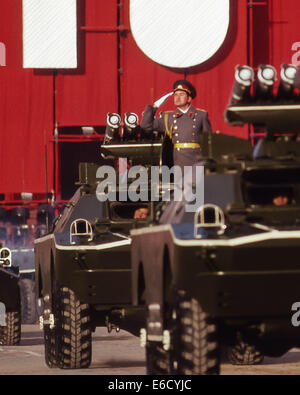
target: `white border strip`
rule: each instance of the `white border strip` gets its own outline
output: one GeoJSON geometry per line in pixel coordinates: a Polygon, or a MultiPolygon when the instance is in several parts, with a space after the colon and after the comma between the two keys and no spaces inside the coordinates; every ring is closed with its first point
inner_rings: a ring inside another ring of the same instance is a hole
{"type": "MultiPolygon", "coordinates": [[[[55,245],[58,250],[101,250],[108,249],[121,246],[130,245],[131,243],[131,239],[130,237],[122,236],[122,237],[126,239],[127,240],[123,240],[111,242],[106,243],[93,246],[89,245],[77,245],[75,244],[71,246],[65,246],[57,244],[55,238],[53,234],[51,234],[35,240],[35,244],[39,244],[47,240],[54,239],[55,245]]],[[[120,237],[122,235],[114,234],[120,237]]]]}
{"type": "Polygon", "coordinates": [[[104,144],[100,147],[103,148],[108,148],[106,149],[113,148],[137,148],[138,146],[139,150],[141,147],[161,147],[162,145],[161,143],[157,143],[151,144],[152,143],[148,143],[146,144],[122,144],[118,145],[114,144],[115,145],[104,144]]]}
{"type": "Polygon", "coordinates": [[[129,240],[125,240],[107,243],[100,245],[93,246],[85,245],[64,246],[56,244],[56,248],[59,250],[90,250],[103,250],[121,246],[130,245],[131,243],[131,239],[127,239],[129,240]]]}
{"type": "Polygon", "coordinates": [[[239,111],[244,112],[256,110],[254,111],[266,111],[270,110],[274,111],[279,110],[300,110],[300,105],[275,105],[271,106],[250,106],[230,107],[226,110],[229,111],[239,111]]]}
{"type": "Polygon", "coordinates": [[[35,268],[31,268],[33,269],[22,269],[24,270],[20,269],[19,272],[20,274],[29,273],[34,273],[35,272],[35,268]]]}
{"type": "Polygon", "coordinates": [[[132,236],[137,236],[143,234],[148,234],[162,232],[170,232],[175,244],[179,246],[203,246],[207,247],[214,246],[223,246],[232,247],[241,245],[250,244],[263,241],[273,240],[296,239],[300,239],[300,231],[287,231],[271,230],[266,232],[262,234],[256,234],[249,236],[243,236],[227,240],[214,239],[204,240],[199,239],[197,240],[184,240],[176,238],[174,231],[171,225],[163,225],[159,226],[155,226],[150,229],[143,229],[133,230],[131,233],[132,236]]]}

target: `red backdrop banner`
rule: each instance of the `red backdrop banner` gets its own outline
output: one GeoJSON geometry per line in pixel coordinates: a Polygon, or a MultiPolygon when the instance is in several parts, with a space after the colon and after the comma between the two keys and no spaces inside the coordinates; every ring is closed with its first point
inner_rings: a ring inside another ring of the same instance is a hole
{"type": "MultiPolygon", "coordinates": [[[[182,79],[185,75],[195,86],[198,93],[194,103],[196,107],[204,108],[209,112],[213,130],[248,138],[248,127],[237,128],[229,127],[224,120],[224,112],[230,96],[233,82],[234,69],[237,64],[249,64],[255,67],[260,63],[274,64],[278,70],[281,64],[293,62],[300,66],[300,39],[299,30],[300,10],[297,0],[256,1],[250,9],[248,0],[231,0],[231,18],[228,36],[220,50],[209,60],[200,66],[184,70],[176,70],[158,65],[145,56],[137,46],[130,31],[129,14],[129,0],[78,0],[78,70],[49,70],[39,71],[22,68],[22,1],[10,0],[0,3],[0,41],[5,47],[5,67],[0,61],[0,162],[1,166],[0,193],[27,192],[43,193],[45,189],[45,143],[48,155],[48,191],[54,184],[54,174],[60,169],[54,159],[53,136],[55,124],[60,127],[73,126],[105,126],[107,112],[119,111],[123,114],[128,111],[136,112],[140,117],[146,105],[169,91],[176,79],[182,79]]],[[[172,100],[161,109],[173,108],[172,100]]]]}

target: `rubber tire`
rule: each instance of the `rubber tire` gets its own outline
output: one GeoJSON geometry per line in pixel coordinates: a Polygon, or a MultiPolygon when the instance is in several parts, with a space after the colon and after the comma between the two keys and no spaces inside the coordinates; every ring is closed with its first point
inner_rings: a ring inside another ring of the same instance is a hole
{"type": "Polygon", "coordinates": [[[73,291],[66,287],[60,287],[56,293],[54,298],[55,304],[54,312],[55,320],[55,344],[56,352],[54,361],[60,369],[77,369],[88,368],[91,362],[92,352],[92,343],[90,309],[88,304],[81,304],[73,291]]]}
{"type": "Polygon", "coordinates": [[[169,353],[163,349],[162,343],[156,342],[148,342],[146,349],[146,369],[147,375],[164,375],[170,373],[169,360],[169,353]]]}
{"type": "Polygon", "coordinates": [[[20,290],[21,298],[21,316],[23,324],[35,324],[38,319],[37,305],[37,301],[35,291],[35,283],[33,280],[24,278],[19,281],[20,290]]]}
{"type": "Polygon", "coordinates": [[[181,292],[178,298],[178,305],[176,309],[176,319],[175,324],[171,338],[171,355],[172,367],[176,366],[176,371],[172,370],[172,374],[185,375],[216,375],[220,373],[220,350],[217,332],[217,326],[213,319],[208,314],[204,312],[199,303],[196,299],[188,299],[182,296],[185,293],[181,292]]]}
{"type": "Polygon", "coordinates": [[[14,345],[18,345],[20,343],[21,335],[21,316],[20,311],[15,311],[13,312],[6,312],[6,326],[4,327],[0,327],[0,345],[10,346],[14,345]]]}
{"type": "Polygon", "coordinates": [[[49,325],[45,325],[44,328],[44,339],[45,355],[45,359],[46,365],[50,368],[56,368],[58,365],[57,357],[58,359],[57,353],[56,338],[56,334],[55,329],[50,329],[49,325]]]}
{"type": "Polygon", "coordinates": [[[242,335],[239,332],[237,335],[237,341],[235,345],[229,348],[227,353],[229,362],[234,365],[255,365],[259,364],[263,362],[264,356],[260,350],[258,350],[256,346],[251,344],[243,339],[242,335]]]}

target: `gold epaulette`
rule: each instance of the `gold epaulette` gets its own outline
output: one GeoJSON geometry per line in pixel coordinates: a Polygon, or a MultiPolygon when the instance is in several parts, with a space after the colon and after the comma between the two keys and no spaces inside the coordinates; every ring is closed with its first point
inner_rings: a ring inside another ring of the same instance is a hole
{"type": "Polygon", "coordinates": [[[168,123],[168,115],[173,111],[165,111],[164,114],[164,120],[166,133],[170,139],[172,139],[174,128],[173,130],[173,126],[172,124],[170,129],[169,130],[168,123]]]}
{"type": "Polygon", "coordinates": [[[204,109],[197,108],[195,109],[203,112],[208,112],[204,109]]]}
{"type": "Polygon", "coordinates": [[[163,114],[168,114],[174,112],[170,110],[171,111],[164,111],[159,113],[159,116],[161,119],[163,114]]]}

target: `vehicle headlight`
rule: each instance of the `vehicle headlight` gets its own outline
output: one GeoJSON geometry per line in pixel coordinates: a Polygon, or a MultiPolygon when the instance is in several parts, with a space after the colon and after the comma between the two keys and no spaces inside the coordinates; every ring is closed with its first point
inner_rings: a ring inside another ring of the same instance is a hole
{"type": "Polygon", "coordinates": [[[133,113],[127,112],[129,113],[125,113],[125,119],[124,117],[125,124],[127,127],[133,129],[137,127],[138,125],[138,116],[134,113],[133,113]]]}
{"type": "Polygon", "coordinates": [[[116,129],[120,127],[121,123],[121,118],[119,114],[115,113],[108,113],[107,116],[107,124],[112,128],[116,129]]]}
{"type": "Polygon", "coordinates": [[[10,249],[9,249],[5,247],[0,249],[0,266],[4,266],[7,267],[11,266],[11,253],[10,249]]]}
{"type": "Polygon", "coordinates": [[[297,70],[296,66],[289,64],[283,64],[281,67],[281,71],[280,76],[283,81],[288,83],[291,85],[293,85],[295,77],[297,70]]]}

